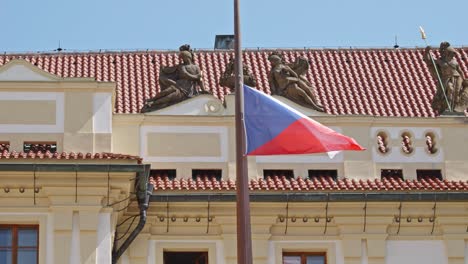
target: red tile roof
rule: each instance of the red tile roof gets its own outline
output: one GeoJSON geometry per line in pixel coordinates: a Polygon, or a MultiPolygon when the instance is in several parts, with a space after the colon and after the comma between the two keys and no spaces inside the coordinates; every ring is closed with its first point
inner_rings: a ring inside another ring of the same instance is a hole
{"type": "MultiPolygon", "coordinates": [[[[354,114],[361,115],[419,117],[431,117],[435,116],[430,104],[436,88],[436,84],[423,61],[421,49],[322,49],[318,50],[280,50],[287,62],[292,62],[299,56],[306,56],[312,62],[307,77],[316,88],[319,100],[329,114],[342,115],[354,114]]],[[[44,70],[62,77],[90,77],[100,81],[111,81],[117,83],[116,113],[138,113],[145,100],[156,95],[159,90],[158,78],[159,70],[162,65],[173,65],[178,63],[177,52],[148,51],[144,52],[63,53],[45,54],[12,54],[0,55],[0,66],[13,59],[22,58],[44,70]]],[[[202,70],[205,87],[210,88],[214,95],[223,100],[229,89],[218,85],[218,81],[232,53],[225,51],[196,51],[196,62],[202,70]]],[[[259,90],[269,93],[268,74],[270,67],[267,57],[272,50],[244,51],[244,61],[257,79],[259,90]]],[[[468,48],[458,48],[458,59],[462,70],[468,75],[468,48]]]]}
{"type": "MultiPolygon", "coordinates": [[[[312,179],[306,179],[300,178],[288,180],[285,176],[281,177],[276,176],[263,179],[250,180],[248,188],[252,191],[283,191],[296,192],[319,191],[333,192],[334,191],[429,191],[468,191],[468,181],[451,181],[427,178],[419,180],[404,180],[392,178],[388,179],[370,179],[366,180],[342,179],[335,181],[330,177],[316,177],[312,179]]],[[[192,192],[207,191],[233,191],[237,188],[234,180],[223,180],[219,181],[212,177],[197,178],[196,180],[188,179],[177,179],[171,180],[167,178],[155,177],[157,178],[150,178],[150,182],[154,185],[154,191],[188,191],[192,192]]]]}
{"type": "Polygon", "coordinates": [[[64,152],[60,153],[42,152],[10,152],[6,151],[0,152],[0,160],[7,160],[30,159],[55,160],[136,160],[139,164],[143,161],[139,156],[135,156],[123,154],[107,153],[84,153],[64,152]]]}

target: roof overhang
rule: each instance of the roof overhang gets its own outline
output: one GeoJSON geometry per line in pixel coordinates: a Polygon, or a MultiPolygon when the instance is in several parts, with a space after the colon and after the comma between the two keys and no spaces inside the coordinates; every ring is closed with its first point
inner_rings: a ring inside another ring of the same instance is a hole
{"type": "MultiPolygon", "coordinates": [[[[305,192],[295,193],[291,192],[271,193],[260,193],[250,192],[250,201],[259,203],[266,202],[277,202],[281,203],[292,202],[357,202],[443,202],[468,202],[468,192],[460,192],[452,191],[450,192],[360,192],[305,192]]],[[[172,202],[170,203],[178,202],[182,203],[197,202],[236,202],[236,193],[186,193],[188,194],[165,192],[154,192],[150,199],[153,202],[172,202]]]]}

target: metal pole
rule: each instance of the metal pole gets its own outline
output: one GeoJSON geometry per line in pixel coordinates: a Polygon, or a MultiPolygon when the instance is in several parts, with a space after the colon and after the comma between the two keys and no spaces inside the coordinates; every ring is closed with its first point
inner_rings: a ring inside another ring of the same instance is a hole
{"type": "Polygon", "coordinates": [[[236,137],[236,165],[237,199],[237,254],[238,264],[252,264],[252,245],[251,236],[250,213],[250,207],[248,183],[247,160],[245,154],[245,140],[243,118],[243,73],[242,60],[241,41],[239,0],[234,0],[234,27],[235,39],[234,43],[235,55],[234,67],[236,79],[235,84],[235,115],[236,137]]]}

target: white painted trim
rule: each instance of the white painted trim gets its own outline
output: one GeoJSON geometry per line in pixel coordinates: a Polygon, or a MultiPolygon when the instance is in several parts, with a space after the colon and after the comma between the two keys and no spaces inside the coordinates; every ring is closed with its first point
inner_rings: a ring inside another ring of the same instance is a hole
{"type": "Polygon", "coordinates": [[[42,125],[20,124],[0,124],[0,133],[30,133],[34,130],[34,133],[64,133],[64,121],[65,117],[64,108],[64,93],[48,92],[0,92],[0,101],[16,100],[29,101],[56,101],[56,124],[52,125],[42,125]]]}
{"type": "Polygon", "coordinates": [[[96,248],[96,255],[97,263],[101,264],[112,264],[111,254],[112,255],[111,249],[112,251],[112,245],[111,222],[111,212],[102,212],[98,214],[97,240],[96,243],[97,243],[96,248]]]}
{"type": "Polygon", "coordinates": [[[443,240],[387,240],[386,245],[386,251],[385,264],[411,264],[415,263],[436,264],[448,264],[448,260],[447,251],[443,240]]]}
{"type": "Polygon", "coordinates": [[[45,76],[45,74],[42,74],[32,70],[31,67],[33,67],[31,64],[29,67],[21,63],[15,63],[11,65],[6,69],[1,71],[0,72],[0,81],[34,81],[38,82],[42,81],[55,81],[55,79],[52,79],[45,76]]]}
{"type": "Polygon", "coordinates": [[[127,252],[125,252],[121,257],[119,261],[119,264],[130,264],[130,262],[129,258],[127,254],[127,252]]]}
{"type": "Polygon", "coordinates": [[[362,239],[361,242],[361,264],[368,264],[368,260],[367,243],[367,239],[362,239]]]}
{"type": "Polygon", "coordinates": [[[54,241],[55,243],[54,234],[54,224],[55,226],[54,219],[54,214],[52,213],[47,213],[47,217],[46,238],[46,263],[49,264],[54,264],[54,250],[55,246],[54,241]]]}
{"type": "MultiPolygon", "coordinates": [[[[287,244],[304,244],[304,248],[313,248],[315,243],[322,244],[327,243],[334,244],[335,248],[335,256],[336,258],[334,263],[327,259],[327,263],[335,264],[344,264],[344,256],[342,250],[342,242],[339,240],[270,240],[268,250],[269,248],[269,255],[267,263],[270,264],[276,264],[277,262],[275,248],[276,250],[276,244],[286,245],[287,244]]],[[[285,248],[282,245],[281,248],[285,248]]]]}
{"type": "Polygon", "coordinates": [[[256,156],[256,162],[259,163],[339,163],[343,162],[344,158],[343,152],[339,152],[336,156],[331,159],[326,153],[321,154],[317,155],[286,155],[264,156],[256,156]]]}
{"type": "Polygon", "coordinates": [[[140,129],[140,155],[145,162],[226,162],[228,158],[228,131],[227,127],[217,126],[142,126],[140,129]],[[148,133],[152,133],[155,132],[162,132],[166,133],[170,132],[177,133],[217,133],[220,137],[220,148],[221,156],[191,156],[187,157],[169,156],[147,156],[148,151],[147,150],[148,142],[147,137],[148,133]]]}
{"type": "Polygon", "coordinates": [[[268,251],[267,264],[275,264],[276,259],[275,258],[275,252],[274,242],[272,241],[268,241],[268,251]]]}
{"type": "Polygon", "coordinates": [[[436,127],[372,127],[370,130],[370,137],[375,143],[371,145],[372,151],[372,157],[374,162],[379,163],[439,163],[444,161],[444,153],[441,145],[436,145],[437,151],[436,153],[432,154],[427,153],[425,147],[415,147],[412,153],[408,155],[403,153],[400,146],[395,142],[401,142],[401,134],[408,131],[412,136],[413,145],[418,140],[425,140],[425,133],[432,132],[439,143],[442,137],[441,129],[436,127]],[[377,151],[376,142],[377,134],[382,131],[388,132],[389,140],[394,146],[388,146],[392,149],[388,153],[382,154],[377,151]]]}
{"type": "Polygon", "coordinates": [[[224,263],[225,261],[224,249],[223,244],[221,240],[215,242],[216,244],[216,263],[224,263]]]}
{"type": "Polygon", "coordinates": [[[436,163],[444,162],[444,154],[442,149],[440,147],[435,154],[427,154],[425,147],[415,147],[413,151],[410,155],[407,155],[395,147],[393,147],[393,150],[385,155],[382,155],[374,146],[372,149],[373,162],[378,163],[436,163]]]}
{"type": "Polygon", "coordinates": [[[44,215],[48,216],[50,214],[46,212],[29,213],[31,212],[0,212],[0,216],[33,216],[44,216],[44,215]]]}
{"type": "MultiPolygon", "coordinates": [[[[216,261],[215,263],[225,263],[225,258],[223,244],[223,240],[163,240],[149,239],[148,242],[148,251],[147,264],[155,264],[157,259],[157,249],[159,246],[158,244],[163,244],[161,247],[165,248],[163,243],[169,243],[194,244],[195,249],[199,243],[210,244],[215,244],[215,252],[213,252],[215,256],[216,261]]],[[[210,249],[208,249],[208,257],[210,254],[210,249]]]]}
{"type": "Polygon", "coordinates": [[[148,249],[147,264],[155,264],[156,262],[156,240],[148,240],[148,249]]]}
{"type": "Polygon", "coordinates": [[[157,243],[211,243],[222,242],[222,240],[186,240],[179,240],[175,239],[173,240],[167,239],[163,240],[153,239],[148,240],[150,241],[154,241],[157,243]]]}
{"type": "Polygon", "coordinates": [[[104,93],[100,92],[93,95],[93,133],[112,133],[112,93],[104,93]]]}
{"type": "Polygon", "coordinates": [[[73,212],[72,221],[72,232],[71,237],[70,250],[69,263],[72,264],[80,264],[81,262],[81,252],[80,245],[81,247],[80,234],[80,219],[78,210],[73,212]]]}
{"type": "Polygon", "coordinates": [[[465,260],[465,264],[468,264],[468,240],[465,240],[465,249],[464,253],[465,251],[465,257],[464,255],[465,260]]]}

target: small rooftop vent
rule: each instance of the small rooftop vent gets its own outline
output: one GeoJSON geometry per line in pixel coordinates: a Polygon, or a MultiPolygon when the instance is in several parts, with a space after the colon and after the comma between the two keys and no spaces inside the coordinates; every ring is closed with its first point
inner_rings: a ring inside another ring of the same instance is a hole
{"type": "Polygon", "coordinates": [[[234,35],[216,35],[214,49],[220,49],[225,50],[234,49],[234,35]]]}

